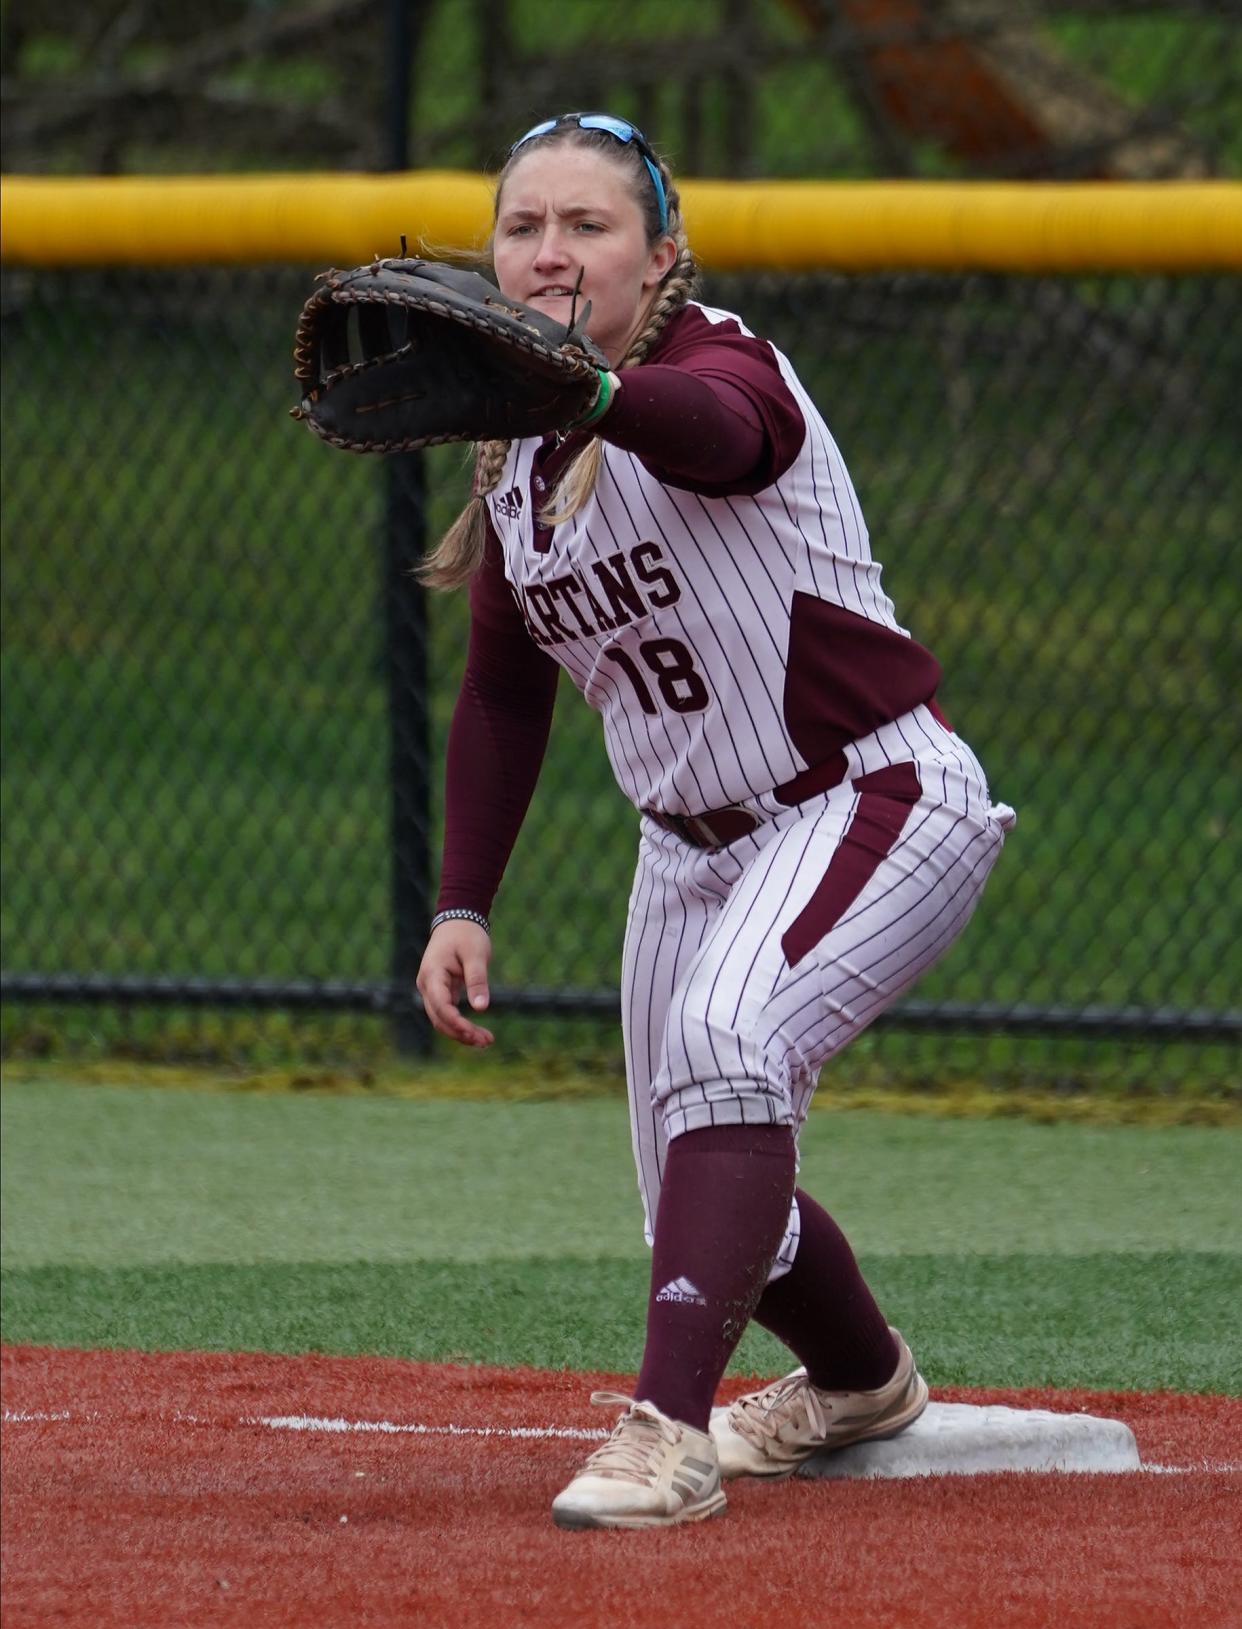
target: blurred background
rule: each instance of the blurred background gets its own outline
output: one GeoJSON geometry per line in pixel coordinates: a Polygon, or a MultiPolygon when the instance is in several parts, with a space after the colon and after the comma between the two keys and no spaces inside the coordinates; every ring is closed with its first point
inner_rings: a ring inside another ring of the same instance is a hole
{"type": "MultiPolygon", "coordinates": [[[[459,448],[374,464],[326,449],[290,421],[292,328],[316,267],[121,268],[6,267],[0,279],[3,545],[3,1046],[10,1057],[77,1055],[372,1072],[425,1055],[429,1041],[410,993],[436,877],[443,742],[464,655],[461,602],[421,599],[407,569],[464,501],[468,472],[459,448]]],[[[1242,325],[1236,276],[712,275],[704,290],[790,354],[844,450],[901,620],[945,665],[944,705],[1020,821],[973,925],[951,957],[831,1069],[840,1080],[932,1086],[952,1080],[1221,1095],[1241,1090],[1238,660],[1242,325]]],[[[638,121],[683,177],[1191,179],[1242,175],[1242,12],[1234,1],[692,0],[223,0],[207,9],[160,0],[9,0],[1,11],[4,169],[42,175],[494,168],[514,137],[545,114],[599,105],[638,121]]],[[[595,718],[566,687],[542,782],[495,912],[496,1026],[505,1056],[616,1071],[616,981],[637,827],[608,770],[595,718]]]]}
{"type": "Polygon", "coordinates": [[[402,122],[412,165],[489,168],[529,119],[548,110],[605,105],[639,121],[687,175],[852,177],[965,175],[1182,177],[1237,173],[1242,149],[1242,66],[1236,0],[644,0],[286,0],[219,0],[207,9],[171,0],[7,0],[3,12],[5,168],[24,172],[129,173],[388,167],[392,156],[392,111],[382,94],[396,66],[409,74],[402,122]]]}

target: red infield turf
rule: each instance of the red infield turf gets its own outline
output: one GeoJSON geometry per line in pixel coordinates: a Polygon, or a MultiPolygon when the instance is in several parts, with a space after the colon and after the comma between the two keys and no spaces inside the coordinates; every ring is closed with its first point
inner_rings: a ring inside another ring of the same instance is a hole
{"type": "Polygon", "coordinates": [[[531,1625],[580,1629],[839,1626],[843,1629],[1045,1629],[1052,1624],[1130,1629],[1235,1629],[1242,1620],[1242,1399],[1172,1395],[939,1390],[939,1399],[1089,1410],[1127,1420],[1151,1469],[1127,1476],[1011,1475],[904,1482],[733,1484],[723,1520],[658,1534],[561,1533],[549,1523],[547,1504],[590,1443],[570,1435],[604,1423],[586,1401],[592,1385],[625,1386],[620,1377],[424,1365],[387,1360],[202,1353],[145,1354],[10,1347],[3,1350],[4,1629],[54,1625],[113,1628],[424,1625],[431,1629],[531,1625]],[[407,1429],[352,1429],[364,1421],[407,1429]]]}

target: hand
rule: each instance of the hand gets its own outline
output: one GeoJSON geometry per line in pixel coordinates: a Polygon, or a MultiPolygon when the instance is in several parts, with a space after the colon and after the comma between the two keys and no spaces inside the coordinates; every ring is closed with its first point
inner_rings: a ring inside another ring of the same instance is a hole
{"type": "Polygon", "coordinates": [[[486,1010],[490,999],[487,970],[491,954],[491,940],[486,931],[471,921],[455,919],[440,924],[430,936],[416,981],[427,1014],[436,1030],[466,1046],[486,1047],[493,1043],[494,1035],[488,1030],[471,1023],[458,1010],[457,1004],[464,991],[472,1008],[477,1011],[486,1010]]]}

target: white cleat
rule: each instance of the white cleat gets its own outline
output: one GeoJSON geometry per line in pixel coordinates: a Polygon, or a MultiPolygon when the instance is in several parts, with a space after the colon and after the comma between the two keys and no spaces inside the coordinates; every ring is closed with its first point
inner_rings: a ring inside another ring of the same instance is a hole
{"type": "Polygon", "coordinates": [[[714,1409],[710,1429],[718,1453],[721,1475],[726,1479],[745,1475],[773,1478],[789,1476],[810,1456],[862,1441],[894,1437],[921,1416],[928,1403],[928,1390],[902,1337],[894,1330],[900,1358],[893,1378],[880,1389],[852,1392],[820,1390],[810,1383],[803,1368],[757,1392],[744,1395],[727,1408],[714,1409]]]}
{"type": "Polygon", "coordinates": [[[593,1404],[622,1405],[625,1409],[610,1437],[590,1457],[552,1504],[553,1521],[562,1528],[651,1528],[700,1521],[722,1512],[726,1503],[712,1437],[665,1416],[653,1404],[610,1392],[595,1392],[591,1398],[593,1404]]]}

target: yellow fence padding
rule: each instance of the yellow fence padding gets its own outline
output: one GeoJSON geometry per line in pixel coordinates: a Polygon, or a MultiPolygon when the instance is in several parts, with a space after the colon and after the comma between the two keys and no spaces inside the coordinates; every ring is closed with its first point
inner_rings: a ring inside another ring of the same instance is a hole
{"type": "MultiPolygon", "coordinates": [[[[1242,270],[1242,182],[1075,183],[735,181],[691,180],[680,184],[691,243],[706,266],[715,270],[988,270],[1018,272],[1242,270]]],[[[398,252],[402,232],[414,254],[422,243],[446,248],[478,245],[490,226],[491,183],[470,172],[428,171],[391,175],[279,175],[166,177],[5,177],[0,195],[0,250],[4,264],[33,266],[281,263],[347,266],[398,252]]]]}

